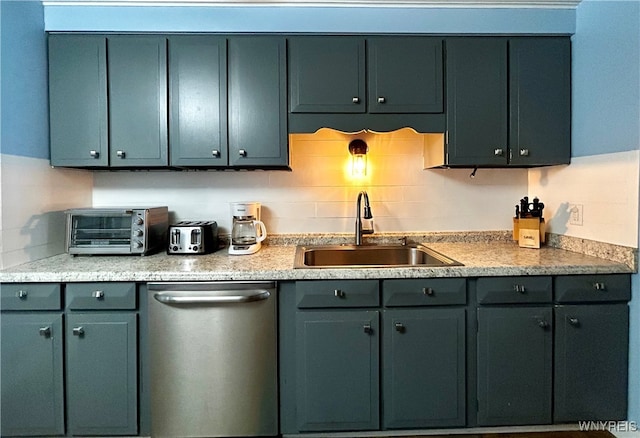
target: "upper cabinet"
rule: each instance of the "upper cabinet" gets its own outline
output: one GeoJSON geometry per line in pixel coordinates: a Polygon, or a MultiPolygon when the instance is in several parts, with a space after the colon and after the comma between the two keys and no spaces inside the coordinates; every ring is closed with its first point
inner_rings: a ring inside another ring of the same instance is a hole
{"type": "Polygon", "coordinates": [[[286,41],[284,37],[273,37],[158,35],[124,35],[96,36],[55,34],[49,38],[51,165],[58,166],[99,168],[234,167],[286,167],[288,163],[286,96],[286,41]]]}
{"type": "Polygon", "coordinates": [[[52,166],[108,166],[107,74],[106,57],[106,37],[99,36],[50,35],[49,40],[49,92],[50,142],[51,162],[52,166]]]}
{"type": "Polygon", "coordinates": [[[295,113],[362,113],[366,111],[365,70],[365,39],[360,37],[317,36],[319,37],[298,37],[289,39],[290,112],[295,113]]]}
{"type": "Polygon", "coordinates": [[[357,131],[363,129],[378,131],[388,131],[409,126],[421,132],[444,132],[443,101],[443,73],[442,38],[417,36],[298,36],[289,39],[289,120],[291,132],[313,132],[321,127],[329,127],[345,131],[357,131]]]}
{"type": "Polygon", "coordinates": [[[227,62],[226,41],[225,37],[201,36],[170,36],[169,41],[169,98],[171,103],[169,116],[170,136],[170,165],[175,166],[222,166],[228,163],[227,144],[227,62]]]}
{"type": "Polygon", "coordinates": [[[569,163],[570,157],[571,98],[570,93],[570,39],[563,37],[524,37],[520,38],[451,38],[446,40],[447,137],[444,154],[434,154],[435,158],[427,158],[427,166],[534,166],[569,163]]]}
{"type": "Polygon", "coordinates": [[[167,108],[167,77],[166,38],[159,36],[117,36],[108,38],[107,44],[108,52],[109,121],[110,133],[109,155],[111,167],[153,167],[168,165],[167,108]]]}
{"type": "Polygon", "coordinates": [[[229,37],[228,59],[229,127],[229,165],[233,167],[272,166],[286,166],[288,162],[288,147],[286,89],[286,42],[284,37],[248,36],[229,37]]]}

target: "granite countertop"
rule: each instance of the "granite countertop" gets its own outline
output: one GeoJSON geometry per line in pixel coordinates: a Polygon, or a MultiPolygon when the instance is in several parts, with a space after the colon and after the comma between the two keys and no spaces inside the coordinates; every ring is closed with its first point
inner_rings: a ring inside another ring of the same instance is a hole
{"type": "MultiPolygon", "coordinates": [[[[463,266],[429,268],[421,267],[366,268],[312,269],[294,269],[294,257],[297,243],[309,245],[319,243],[318,238],[304,240],[299,237],[274,238],[257,253],[243,256],[229,256],[225,248],[209,255],[192,256],[159,254],[144,256],[72,256],[63,254],[13,267],[0,272],[0,282],[22,282],[161,281],[279,280],[324,279],[459,277],[503,276],[512,275],[555,275],[629,273],[637,272],[637,249],[621,247],[624,256],[611,257],[611,253],[618,253],[618,248],[611,249],[611,244],[599,249],[586,245],[593,252],[602,252],[604,258],[550,246],[534,249],[521,248],[503,234],[466,234],[464,238],[453,239],[440,233],[427,235],[422,234],[410,237],[413,242],[423,242],[429,247],[463,264],[463,266]]],[[[330,241],[324,239],[323,243],[331,244],[340,243],[336,238],[330,241]]],[[[397,236],[386,237],[397,242],[397,236]]]]}

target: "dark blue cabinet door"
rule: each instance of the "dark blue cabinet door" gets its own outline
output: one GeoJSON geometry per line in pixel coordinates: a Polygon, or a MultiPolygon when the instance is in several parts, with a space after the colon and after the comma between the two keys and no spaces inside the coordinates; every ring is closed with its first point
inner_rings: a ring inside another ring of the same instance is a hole
{"type": "Polygon", "coordinates": [[[62,314],[56,313],[23,314],[18,313],[8,314],[1,315],[1,356],[2,360],[1,373],[1,436],[30,435],[47,436],[64,435],[63,351],[62,314]]]}
{"type": "Polygon", "coordinates": [[[227,166],[227,120],[226,39],[222,37],[202,36],[170,36],[169,41],[169,82],[170,120],[170,165],[175,166],[227,166]]]}
{"type": "Polygon", "coordinates": [[[364,430],[379,429],[379,311],[325,311],[297,312],[296,317],[296,372],[297,426],[299,431],[364,430]]]}
{"type": "Polygon", "coordinates": [[[555,368],[554,391],[554,422],[566,423],[584,420],[601,421],[624,420],[627,414],[629,312],[627,304],[604,304],[600,305],[582,305],[558,306],[555,310],[555,368]]]}
{"type": "Polygon", "coordinates": [[[465,309],[419,309],[385,310],[383,316],[383,416],[385,428],[419,428],[464,426],[466,422],[465,409],[465,336],[465,309]]]}
{"type": "Polygon", "coordinates": [[[503,38],[475,38],[452,38],[446,40],[446,53],[447,125],[447,138],[448,165],[506,165],[508,156],[507,119],[508,110],[507,91],[507,40],[503,38]]]}
{"type": "Polygon", "coordinates": [[[514,165],[543,165],[569,163],[570,159],[571,129],[571,62],[569,38],[516,38],[509,41],[510,132],[509,130],[510,163],[514,165]]]}
{"type": "Polygon", "coordinates": [[[290,112],[295,113],[362,113],[366,112],[365,71],[365,39],[360,37],[325,36],[315,37],[293,37],[289,39],[290,112]]]}
{"type": "Polygon", "coordinates": [[[286,93],[286,45],[284,37],[249,37],[235,36],[228,40],[228,84],[229,106],[228,112],[229,128],[229,165],[239,167],[288,166],[288,147],[286,93]]]}
{"type": "Polygon", "coordinates": [[[68,313],[66,322],[67,406],[68,430],[72,435],[136,435],[138,431],[137,396],[137,337],[136,314],[132,312],[119,313],[68,313]]]}
{"type": "Polygon", "coordinates": [[[159,36],[115,36],[107,38],[110,142],[110,167],[142,167],[167,166],[167,85],[166,38],[159,36]]]}
{"type": "Polygon", "coordinates": [[[378,37],[367,39],[368,69],[368,97],[369,113],[439,113],[443,111],[443,76],[442,39],[438,38],[412,37],[378,37]]]}
{"type": "Polygon", "coordinates": [[[552,328],[553,324],[552,309],[548,307],[487,307],[478,309],[478,333],[477,337],[478,363],[478,425],[517,425],[546,424],[551,423],[552,381],[552,349],[553,345],[552,328]]]}
{"type": "Polygon", "coordinates": [[[103,167],[108,165],[107,79],[106,37],[97,36],[52,35],[49,38],[49,105],[51,164],[57,166],[103,167]]]}

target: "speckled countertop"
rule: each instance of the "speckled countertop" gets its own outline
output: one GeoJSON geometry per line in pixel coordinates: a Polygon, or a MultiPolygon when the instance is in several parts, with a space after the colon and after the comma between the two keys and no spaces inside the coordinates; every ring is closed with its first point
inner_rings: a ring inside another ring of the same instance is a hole
{"type": "MultiPolygon", "coordinates": [[[[349,235],[313,236],[293,235],[275,236],[256,254],[244,256],[230,256],[225,249],[208,255],[192,256],[158,254],[146,256],[83,256],[75,257],[63,254],[0,271],[0,282],[19,282],[164,281],[345,279],[378,278],[469,277],[519,275],[554,275],[628,273],[637,272],[637,249],[603,244],[570,241],[559,239],[540,249],[523,249],[509,239],[510,234],[505,232],[484,232],[480,233],[449,233],[409,234],[410,241],[424,243],[431,248],[463,264],[463,266],[427,268],[423,267],[326,269],[294,269],[294,257],[297,244],[311,245],[321,243],[329,244],[352,243],[349,235]],[[584,254],[595,253],[604,257],[584,254]]],[[[368,240],[377,243],[397,243],[402,234],[391,233],[368,240]]]]}

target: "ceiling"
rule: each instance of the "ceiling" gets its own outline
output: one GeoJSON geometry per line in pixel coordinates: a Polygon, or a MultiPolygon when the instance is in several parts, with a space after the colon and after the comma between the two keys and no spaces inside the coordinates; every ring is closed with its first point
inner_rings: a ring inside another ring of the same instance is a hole
{"type": "Polygon", "coordinates": [[[43,0],[42,4],[49,5],[115,6],[301,6],[384,7],[409,7],[432,8],[528,8],[561,9],[575,8],[582,0],[43,0]]]}

